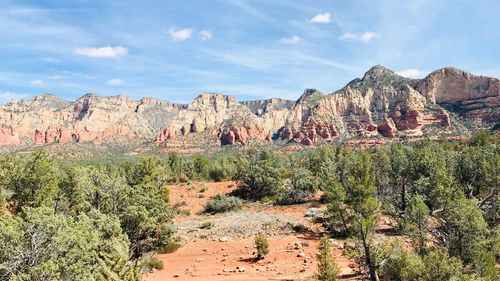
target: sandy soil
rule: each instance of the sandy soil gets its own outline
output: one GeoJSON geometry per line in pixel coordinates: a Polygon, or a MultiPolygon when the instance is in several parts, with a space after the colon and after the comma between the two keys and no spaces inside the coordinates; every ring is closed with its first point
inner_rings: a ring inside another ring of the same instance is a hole
{"type": "MultiPolygon", "coordinates": [[[[236,186],[235,182],[223,182],[221,183],[200,183],[175,185],[170,187],[170,203],[179,205],[181,209],[190,211],[190,215],[176,217],[176,223],[179,228],[179,234],[183,237],[182,247],[172,254],[161,254],[156,256],[163,261],[165,268],[145,275],[143,281],[184,280],[205,280],[209,281],[222,280],[312,280],[316,270],[316,249],[322,229],[320,225],[315,223],[309,218],[303,216],[309,205],[279,206],[272,206],[255,203],[249,203],[239,212],[210,216],[202,213],[204,207],[211,198],[219,193],[230,193],[236,186]],[[284,222],[303,225],[307,227],[310,231],[305,234],[296,233],[292,231],[278,230],[268,236],[270,252],[264,260],[256,261],[254,251],[254,233],[251,228],[255,228],[255,232],[261,232],[259,221],[269,224],[270,217],[274,226],[284,222]],[[192,226],[208,220],[215,222],[214,230],[199,230],[192,226]],[[246,236],[235,231],[240,225],[245,231],[246,236]]],[[[343,250],[339,247],[334,249],[333,254],[341,269],[341,274],[352,274],[354,264],[341,254],[343,250]]],[[[343,245],[345,241],[335,240],[335,245],[343,245]]]]}
{"type": "MultiPolygon", "coordinates": [[[[316,264],[315,255],[318,242],[317,237],[306,237],[298,235],[290,235],[269,238],[270,251],[264,260],[254,261],[253,239],[249,238],[225,242],[211,241],[204,240],[188,244],[174,253],[157,256],[165,263],[165,269],[148,274],[143,279],[149,281],[172,280],[302,280],[311,280],[316,271],[316,264]],[[296,243],[303,245],[301,249],[296,249],[296,243]]],[[[350,261],[341,255],[341,250],[336,249],[333,254],[342,270],[342,274],[351,274],[350,261]]]]}

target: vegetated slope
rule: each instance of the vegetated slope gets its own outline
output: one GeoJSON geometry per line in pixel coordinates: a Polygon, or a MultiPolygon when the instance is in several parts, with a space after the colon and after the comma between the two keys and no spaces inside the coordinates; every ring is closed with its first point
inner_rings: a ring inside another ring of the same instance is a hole
{"type": "Polygon", "coordinates": [[[235,97],[219,94],[203,93],[189,104],[178,104],[153,98],[143,98],[137,101],[123,96],[99,96],[87,94],[72,102],[47,94],[42,94],[30,100],[13,101],[0,106],[0,146],[14,148],[53,143],[89,143],[95,145],[151,145],[155,144],[176,149],[194,147],[203,148],[234,144],[247,145],[269,142],[298,143],[309,145],[324,141],[369,140],[380,143],[389,141],[394,138],[444,135],[449,136],[468,135],[480,128],[498,129],[500,118],[500,80],[471,74],[454,68],[444,68],[431,73],[426,78],[419,80],[405,78],[382,66],[374,66],[360,79],[355,79],[339,90],[327,95],[312,89],[305,90],[302,96],[296,101],[274,99],[238,102],[235,97]]]}

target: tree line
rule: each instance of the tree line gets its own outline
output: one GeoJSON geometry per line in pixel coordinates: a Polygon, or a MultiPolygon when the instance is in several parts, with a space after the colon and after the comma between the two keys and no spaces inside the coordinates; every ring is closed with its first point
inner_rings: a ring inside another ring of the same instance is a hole
{"type": "MultiPolygon", "coordinates": [[[[176,213],[168,203],[168,184],[181,182],[236,180],[239,186],[231,195],[246,200],[257,200],[280,204],[297,204],[311,201],[318,192],[322,193],[321,201],[328,206],[328,217],[324,222],[330,236],[349,237],[355,246],[345,252],[357,260],[371,280],[494,280],[499,276],[495,265],[500,259],[500,223],[499,172],[500,156],[497,137],[479,133],[466,142],[436,141],[387,145],[380,148],[362,149],[331,145],[325,145],[295,153],[280,153],[270,149],[249,149],[227,153],[183,155],[173,153],[163,156],[147,156],[120,162],[60,161],[39,150],[27,155],[4,155],[0,157],[0,262],[0,280],[139,280],[141,274],[148,269],[152,256],[173,241],[176,233],[172,221],[176,213]],[[397,221],[396,234],[411,237],[411,251],[404,245],[381,239],[378,226],[381,214],[397,221]]],[[[226,206],[224,200],[235,200],[230,196],[219,196],[216,206],[226,206]]]]}

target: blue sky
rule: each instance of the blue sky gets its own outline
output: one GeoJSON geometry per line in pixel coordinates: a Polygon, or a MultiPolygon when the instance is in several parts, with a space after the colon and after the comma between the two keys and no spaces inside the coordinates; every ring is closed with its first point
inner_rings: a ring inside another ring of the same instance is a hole
{"type": "Polygon", "coordinates": [[[305,88],[315,88],[327,93],[337,90],[355,77],[359,77],[374,64],[382,64],[407,76],[421,77],[436,69],[447,66],[453,66],[478,74],[500,77],[500,1],[496,0],[236,0],[103,1],[85,0],[23,1],[0,0],[0,103],[13,99],[28,98],[40,93],[50,93],[72,100],[88,92],[104,95],[122,94],[136,98],[151,96],[186,103],[204,91],[235,95],[241,100],[276,97],[297,99],[305,88]]]}

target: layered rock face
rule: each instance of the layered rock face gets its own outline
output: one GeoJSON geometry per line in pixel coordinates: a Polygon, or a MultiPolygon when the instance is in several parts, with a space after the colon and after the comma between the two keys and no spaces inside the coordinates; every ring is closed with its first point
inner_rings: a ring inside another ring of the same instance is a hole
{"type": "Polygon", "coordinates": [[[500,120],[500,80],[492,78],[477,76],[452,68],[438,70],[421,80],[407,79],[382,66],[374,66],[362,78],[353,80],[340,90],[327,95],[311,89],[305,91],[297,101],[274,99],[238,102],[235,97],[208,93],[201,94],[191,104],[183,105],[152,98],[137,100],[122,96],[105,97],[88,94],[73,102],[67,101],[45,93],[30,100],[13,101],[0,106],[0,146],[24,146],[71,142],[90,143],[97,145],[166,145],[174,143],[194,143],[213,138],[218,140],[216,145],[248,145],[267,142],[293,142],[309,145],[324,141],[364,139],[379,142],[402,136],[417,137],[427,134],[441,133],[458,135],[469,133],[478,128],[496,126],[500,120]]]}

